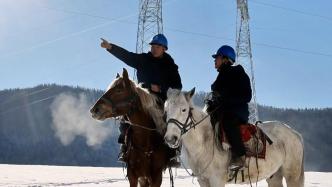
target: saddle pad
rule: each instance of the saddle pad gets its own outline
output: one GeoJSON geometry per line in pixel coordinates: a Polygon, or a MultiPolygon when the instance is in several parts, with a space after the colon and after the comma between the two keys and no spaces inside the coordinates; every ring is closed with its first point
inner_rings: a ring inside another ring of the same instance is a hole
{"type": "MultiPolygon", "coordinates": [[[[250,138],[255,138],[255,135],[257,131],[259,132],[258,135],[258,137],[263,144],[263,149],[257,154],[258,158],[260,158],[265,159],[266,151],[266,136],[263,131],[259,129],[259,128],[252,124],[244,124],[240,125],[240,131],[242,139],[242,141],[245,143],[252,139],[250,138]]],[[[221,144],[224,143],[229,143],[226,137],[226,135],[223,129],[224,128],[220,128],[220,138],[221,144]]],[[[256,157],[256,154],[248,150],[248,148],[246,148],[246,157],[256,157]]]]}

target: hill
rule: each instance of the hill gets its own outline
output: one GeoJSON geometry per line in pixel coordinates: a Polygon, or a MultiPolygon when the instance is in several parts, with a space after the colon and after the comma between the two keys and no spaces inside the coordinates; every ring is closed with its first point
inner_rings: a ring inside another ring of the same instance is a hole
{"type": "MultiPolygon", "coordinates": [[[[93,102],[102,95],[103,91],[74,87],[54,85],[41,85],[36,87],[23,89],[12,89],[0,91],[0,163],[9,164],[31,164],[54,165],[99,166],[120,166],[116,161],[118,152],[117,135],[118,137],[117,123],[113,120],[108,120],[102,123],[92,120],[88,111],[93,102]]],[[[305,142],[305,166],[306,170],[315,171],[332,171],[332,163],[330,162],[332,154],[332,138],[330,138],[329,133],[332,128],[332,108],[320,109],[283,109],[259,105],[258,109],[260,120],[278,120],[286,123],[301,133],[305,142]]],[[[206,93],[200,92],[195,95],[194,102],[202,107],[206,93]]]]}

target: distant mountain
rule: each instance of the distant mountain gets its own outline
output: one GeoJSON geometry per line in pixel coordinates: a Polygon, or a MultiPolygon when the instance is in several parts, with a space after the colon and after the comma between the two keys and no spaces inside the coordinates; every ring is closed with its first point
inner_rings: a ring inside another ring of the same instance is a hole
{"type": "MultiPolygon", "coordinates": [[[[54,85],[41,85],[33,88],[19,89],[12,89],[0,91],[0,163],[17,164],[36,164],[59,165],[100,166],[120,166],[116,161],[118,150],[117,138],[118,134],[117,126],[113,120],[108,120],[101,124],[95,122],[88,118],[88,106],[92,105],[103,93],[103,91],[74,87],[54,85]],[[98,129],[102,132],[109,128],[110,135],[104,134],[105,139],[99,140],[100,135],[98,129]],[[89,146],[86,144],[97,144],[97,146],[89,146]],[[65,115],[67,118],[62,118],[58,115],[65,115]],[[91,129],[86,132],[85,129],[91,129]],[[75,133],[72,132],[74,127],[75,133]]],[[[330,162],[332,154],[332,139],[329,134],[332,129],[332,109],[281,109],[265,106],[258,106],[259,116],[261,120],[278,120],[286,123],[302,134],[305,142],[305,162],[306,170],[317,171],[332,171],[332,163],[330,162]]],[[[203,106],[203,99],[207,93],[202,92],[195,94],[194,101],[198,105],[203,106]]]]}

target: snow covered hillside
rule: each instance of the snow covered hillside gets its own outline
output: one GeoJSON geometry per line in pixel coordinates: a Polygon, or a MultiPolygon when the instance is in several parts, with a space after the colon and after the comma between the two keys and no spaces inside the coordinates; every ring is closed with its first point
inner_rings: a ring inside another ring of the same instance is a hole
{"type": "MultiPolygon", "coordinates": [[[[91,187],[99,186],[104,187],[125,187],[129,186],[129,182],[125,177],[125,172],[120,168],[87,167],[50,166],[30,165],[10,165],[0,164],[0,186],[70,186],[91,187]]],[[[305,175],[306,178],[305,183],[306,187],[332,187],[332,173],[314,172],[306,172],[305,175]]],[[[175,177],[175,187],[197,187],[199,186],[196,180],[191,177],[182,169],[172,170],[175,177]]],[[[165,172],[162,187],[170,187],[168,171],[165,172]]],[[[263,181],[257,184],[260,187],[267,187],[267,183],[263,181]]],[[[240,187],[248,187],[251,185],[227,185],[233,187],[237,186],[240,187]]]]}

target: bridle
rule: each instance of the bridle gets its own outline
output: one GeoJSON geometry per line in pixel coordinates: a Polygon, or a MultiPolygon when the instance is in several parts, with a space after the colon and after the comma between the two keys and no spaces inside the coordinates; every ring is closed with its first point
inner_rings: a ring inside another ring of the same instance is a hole
{"type": "MultiPolygon", "coordinates": [[[[186,119],[185,123],[182,123],[176,119],[172,118],[171,118],[167,121],[167,125],[171,123],[175,124],[181,131],[181,136],[186,133],[191,129],[196,127],[198,125],[208,117],[219,109],[221,107],[217,107],[208,114],[201,119],[197,123],[193,117],[192,111],[193,109],[191,106],[189,109],[188,115],[186,119]]],[[[200,173],[196,174],[192,173],[189,172],[186,167],[184,167],[187,173],[191,176],[199,176],[205,172],[212,162],[214,155],[214,142],[212,151],[213,149],[212,157],[209,162],[200,173]]],[[[183,163],[180,157],[179,157],[182,164],[183,166],[183,163]]]]}
{"type": "Polygon", "coordinates": [[[172,118],[168,119],[167,124],[167,126],[171,123],[175,124],[181,131],[181,136],[186,133],[191,129],[195,127],[198,124],[195,124],[195,119],[193,117],[192,112],[193,108],[189,108],[188,116],[187,117],[184,123],[182,123],[176,119],[174,118],[172,118]]]}
{"type": "Polygon", "coordinates": [[[129,96],[124,99],[115,101],[113,99],[112,101],[111,94],[109,97],[105,97],[105,95],[100,98],[100,99],[108,105],[112,106],[112,115],[118,115],[118,109],[121,108],[125,107],[129,107],[129,110],[127,114],[130,115],[133,111],[138,105],[138,96],[135,92],[131,91],[130,90],[129,96]]]}
{"type": "MultiPolygon", "coordinates": [[[[134,111],[138,108],[139,102],[139,98],[138,94],[130,90],[129,96],[124,99],[115,101],[111,99],[111,95],[107,98],[104,96],[101,97],[100,100],[104,101],[106,104],[112,106],[112,115],[116,116],[120,116],[120,114],[118,112],[118,108],[123,107],[128,107],[129,109],[127,113],[125,115],[129,116],[134,113],[134,111]]],[[[144,127],[144,126],[133,123],[129,121],[127,121],[130,126],[136,127],[150,131],[157,131],[157,129],[155,128],[144,127]]]]}
{"type": "Polygon", "coordinates": [[[210,116],[220,108],[221,107],[216,107],[215,109],[205,116],[200,120],[197,123],[196,121],[193,117],[192,111],[193,109],[191,106],[189,109],[188,115],[185,122],[183,123],[174,118],[172,118],[168,119],[167,124],[167,126],[171,123],[175,124],[181,131],[181,136],[186,133],[191,129],[194,128],[207,118],[210,116]]]}

